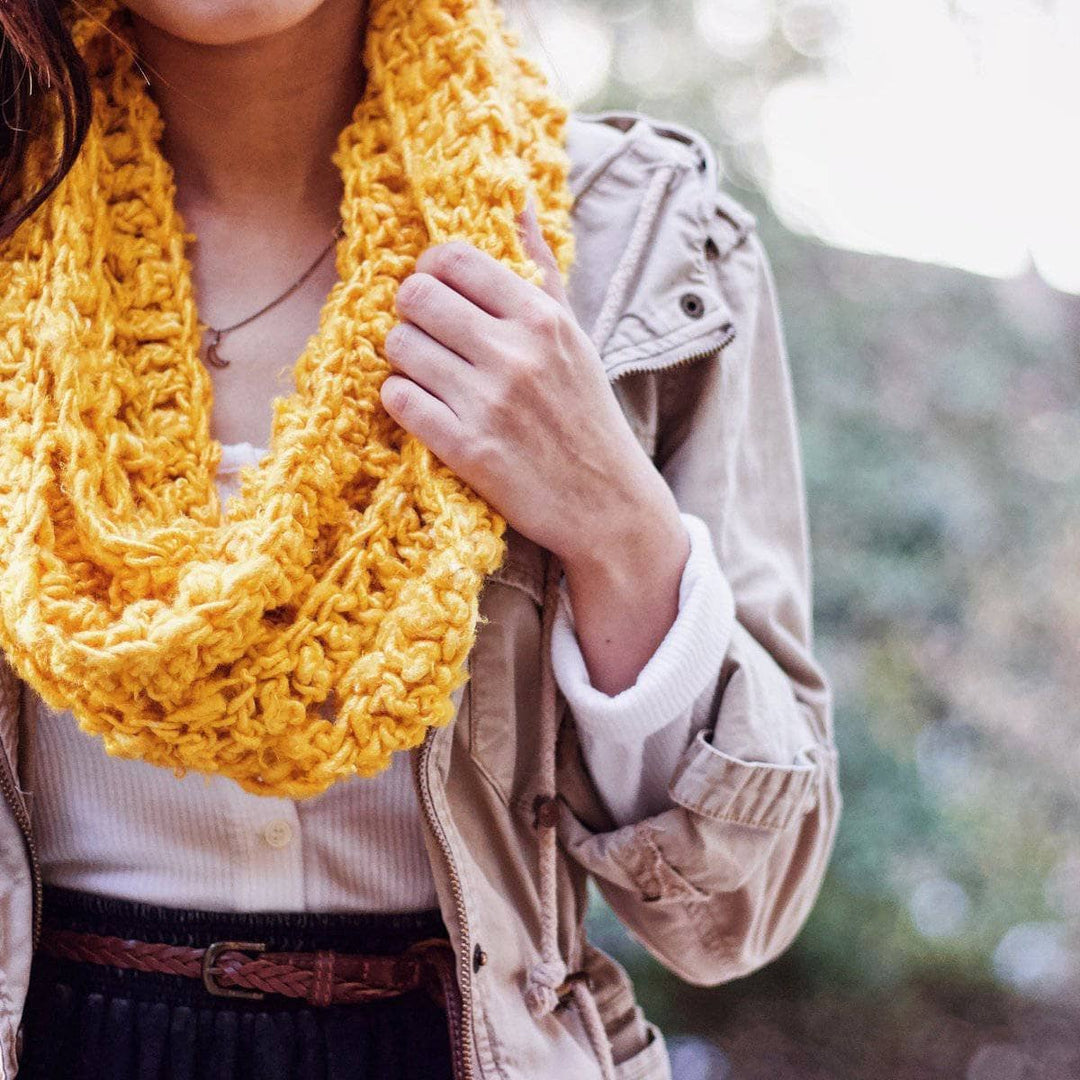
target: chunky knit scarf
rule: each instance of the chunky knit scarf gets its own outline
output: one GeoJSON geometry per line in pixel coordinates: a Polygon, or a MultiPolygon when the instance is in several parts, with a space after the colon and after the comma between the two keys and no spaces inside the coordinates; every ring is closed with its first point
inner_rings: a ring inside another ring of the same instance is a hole
{"type": "MultiPolygon", "coordinates": [[[[171,172],[158,147],[163,123],[132,55],[129,16],[115,0],[96,0],[73,9],[69,22],[94,84],[94,120],[83,150],[59,190],[0,249],[0,645],[17,672],[54,708],[66,709],[113,754],[172,768],[225,774],[253,793],[294,797],[314,796],[342,777],[374,775],[454,714],[451,693],[469,677],[464,663],[475,637],[480,587],[505,556],[505,520],[382,409],[378,390],[389,369],[383,353],[397,288],[425,247],[458,237],[475,244],[538,285],[540,272],[521,246],[514,219],[533,192],[544,233],[565,276],[573,260],[564,106],[552,95],[493,0],[372,0],[363,54],[368,83],[334,152],[344,183],[336,282],[295,371],[295,392],[276,401],[269,454],[243,473],[241,491],[222,506],[213,483],[222,448],[210,435],[211,381],[198,356],[201,336],[171,172]]],[[[24,165],[28,188],[48,169],[54,147],[45,140],[24,165]]]]}

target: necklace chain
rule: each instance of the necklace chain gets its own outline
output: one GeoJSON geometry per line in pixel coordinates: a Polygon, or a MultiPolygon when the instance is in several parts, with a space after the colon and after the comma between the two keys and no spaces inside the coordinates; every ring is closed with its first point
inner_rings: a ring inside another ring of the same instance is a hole
{"type": "Polygon", "coordinates": [[[224,368],[230,366],[230,361],[220,356],[218,348],[224,335],[247,325],[281,303],[296,291],[311,275],[334,246],[344,235],[343,227],[339,222],[334,231],[331,239],[308,268],[278,296],[250,315],[228,326],[219,328],[207,325],[206,329],[213,336],[206,350],[206,361],[217,368],[224,368]]]}

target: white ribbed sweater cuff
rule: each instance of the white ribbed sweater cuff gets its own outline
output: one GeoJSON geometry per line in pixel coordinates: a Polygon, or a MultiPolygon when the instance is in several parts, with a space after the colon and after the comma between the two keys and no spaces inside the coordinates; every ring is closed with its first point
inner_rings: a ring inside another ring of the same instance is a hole
{"type": "Polygon", "coordinates": [[[552,629],[552,661],[556,680],[569,705],[579,729],[596,739],[638,742],[688,714],[700,693],[716,678],[729,645],[735,619],[735,604],[731,586],[719,565],[708,527],[702,518],[687,512],[679,513],[689,533],[691,548],[680,583],[678,614],[670,629],[637,677],[636,683],[615,695],[607,695],[592,686],[576,634],[573,612],[565,577],[561,578],[559,601],[552,629]]]}

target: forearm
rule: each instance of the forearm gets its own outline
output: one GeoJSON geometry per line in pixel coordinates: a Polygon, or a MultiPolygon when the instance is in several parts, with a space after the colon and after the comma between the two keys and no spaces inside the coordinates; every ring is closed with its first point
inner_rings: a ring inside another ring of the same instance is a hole
{"type": "Polygon", "coordinates": [[[668,785],[681,757],[695,732],[710,723],[715,689],[735,623],[734,600],[730,585],[718,564],[707,525],[695,515],[680,514],[690,540],[690,552],[680,581],[677,618],[632,685],[612,697],[592,686],[576,633],[567,588],[562,588],[552,630],[552,658],[555,675],[571,709],[586,766],[615,825],[625,825],[670,808],[668,785]]]}
{"type": "Polygon", "coordinates": [[[679,586],[690,550],[690,540],[673,496],[657,473],[658,484],[649,486],[633,504],[623,503],[615,512],[598,516],[594,535],[581,554],[563,564],[579,644],[593,688],[611,696],[631,687],[674,623],[679,609],[679,586]]]}

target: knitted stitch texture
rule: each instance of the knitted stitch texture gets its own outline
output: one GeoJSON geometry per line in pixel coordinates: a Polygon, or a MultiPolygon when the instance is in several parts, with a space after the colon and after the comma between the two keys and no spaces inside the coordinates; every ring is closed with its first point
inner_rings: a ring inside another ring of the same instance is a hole
{"type": "MultiPolygon", "coordinates": [[[[564,136],[568,115],[492,0],[372,0],[363,54],[368,83],[333,153],[344,182],[336,282],[294,371],[295,391],[275,400],[269,453],[242,473],[240,492],[221,504],[213,482],[222,446],[210,436],[211,380],[198,355],[202,329],[193,298],[185,228],[175,208],[173,172],[159,150],[163,121],[136,65],[129,15],[115,0],[97,0],[69,11],[69,26],[92,75],[95,118],[75,166],[49,201],[0,246],[0,645],[14,668],[54,709],[66,709],[113,754],[171,768],[225,774],[253,793],[299,798],[317,794],[342,777],[374,775],[453,716],[452,692],[468,678],[464,662],[475,639],[480,588],[505,557],[505,520],[382,408],[378,389],[390,369],[383,352],[397,288],[428,245],[464,238],[538,285],[541,271],[525,253],[514,221],[532,191],[543,231],[565,278],[574,258],[564,136]]],[[[54,145],[41,139],[22,170],[27,188],[47,170],[54,145]]]]}

